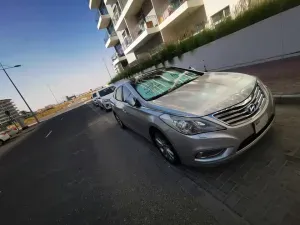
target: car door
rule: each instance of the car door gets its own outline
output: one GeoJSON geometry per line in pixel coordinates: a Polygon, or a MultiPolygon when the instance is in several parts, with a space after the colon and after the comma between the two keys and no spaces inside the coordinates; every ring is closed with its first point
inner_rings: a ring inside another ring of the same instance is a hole
{"type": "Polygon", "coordinates": [[[138,133],[144,136],[148,135],[144,133],[148,133],[146,116],[143,111],[139,108],[134,106],[135,101],[135,97],[134,96],[126,86],[123,86],[123,95],[124,107],[123,109],[124,115],[128,124],[127,126],[129,127],[138,133]]]}
{"type": "Polygon", "coordinates": [[[123,123],[127,125],[125,112],[124,109],[123,95],[122,90],[123,86],[121,86],[116,89],[114,98],[115,100],[113,104],[114,104],[114,111],[121,120],[123,123]]]}

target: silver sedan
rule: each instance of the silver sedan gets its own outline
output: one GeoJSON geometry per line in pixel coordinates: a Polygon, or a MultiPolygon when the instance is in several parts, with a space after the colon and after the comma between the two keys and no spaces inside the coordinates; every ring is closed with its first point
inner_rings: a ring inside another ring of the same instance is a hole
{"type": "Polygon", "coordinates": [[[272,95],[268,88],[256,77],[244,74],[221,72],[203,72],[173,67],[154,70],[129,80],[115,90],[114,96],[111,100],[114,115],[117,121],[122,128],[128,127],[145,137],[154,142],[164,157],[172,164],[181,163],[194,166],[201,165],[215,165],[230,160],[243,153],[258,141],[270,128],[274,119],[274,104],[272,95]]]}

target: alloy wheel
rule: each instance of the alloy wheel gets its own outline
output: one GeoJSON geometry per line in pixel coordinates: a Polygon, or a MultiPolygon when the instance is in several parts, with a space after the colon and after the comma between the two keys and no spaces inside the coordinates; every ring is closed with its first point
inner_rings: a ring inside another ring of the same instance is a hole
{"type": "Polygon", "coordinates": [[[174,164],[179,160],[174,152],[172,147],[170,143],[164,138],[161,135],[157,134],[156,133],[154,140],[158,148],[163,156],[170,162],[174,164]]]}

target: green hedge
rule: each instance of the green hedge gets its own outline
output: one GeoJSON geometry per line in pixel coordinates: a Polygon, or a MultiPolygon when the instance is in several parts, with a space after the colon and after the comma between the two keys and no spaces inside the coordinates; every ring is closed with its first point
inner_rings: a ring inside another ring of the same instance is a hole
{"type": "Polygon", "coordinates": [[[270,17],[287,10],[300,5],[300,0],[267,0],[251,7],[247,10],[243,12],[238,14],[234,19],[228,18],[223,21],[214,27],[215,28],[206,29],[198,34],[190,37],[182,41],[175,43],[171,43],[165,44],[161,50],[150,58],[145,61],[141,62],[135,66],[128,68],[121,73],[118,74],[109,82],[112,83],[122,79],[130,77],[137,73],[166,61],[171,61],[175,57],[179,57],[185,53],[207,44],[211,42],[240,30],[256,23],[270,17]]]}

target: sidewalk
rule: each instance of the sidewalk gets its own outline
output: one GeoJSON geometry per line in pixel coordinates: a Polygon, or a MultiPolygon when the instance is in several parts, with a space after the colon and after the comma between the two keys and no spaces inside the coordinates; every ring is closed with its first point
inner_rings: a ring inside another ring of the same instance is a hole
{"type": "Polygon", "coordinates": [[[298,57],[293,57],[285,59],[273,61],[255,65],[238,68],[228,70],[228,71],[239,72],[254,75],[258,77],[272,90],[273,94],[280,95],[285,94],[283,95],[294,94],[300,94],[300,56],[296,56],[298,57]]]}
{"type": "Polygon", "coordinates": [[[294,105],[278,105],[276,108],[276,117],[274,125],[264,138],[246,153],[231,163],[215,168],[183,168],[185,174],[189,177],[196,183],[226,205],[252,225],[280,225],[299,224],[300,218],[300,153],[299,134],[298,130],[300,125],[300,106],[294,105]]]}

